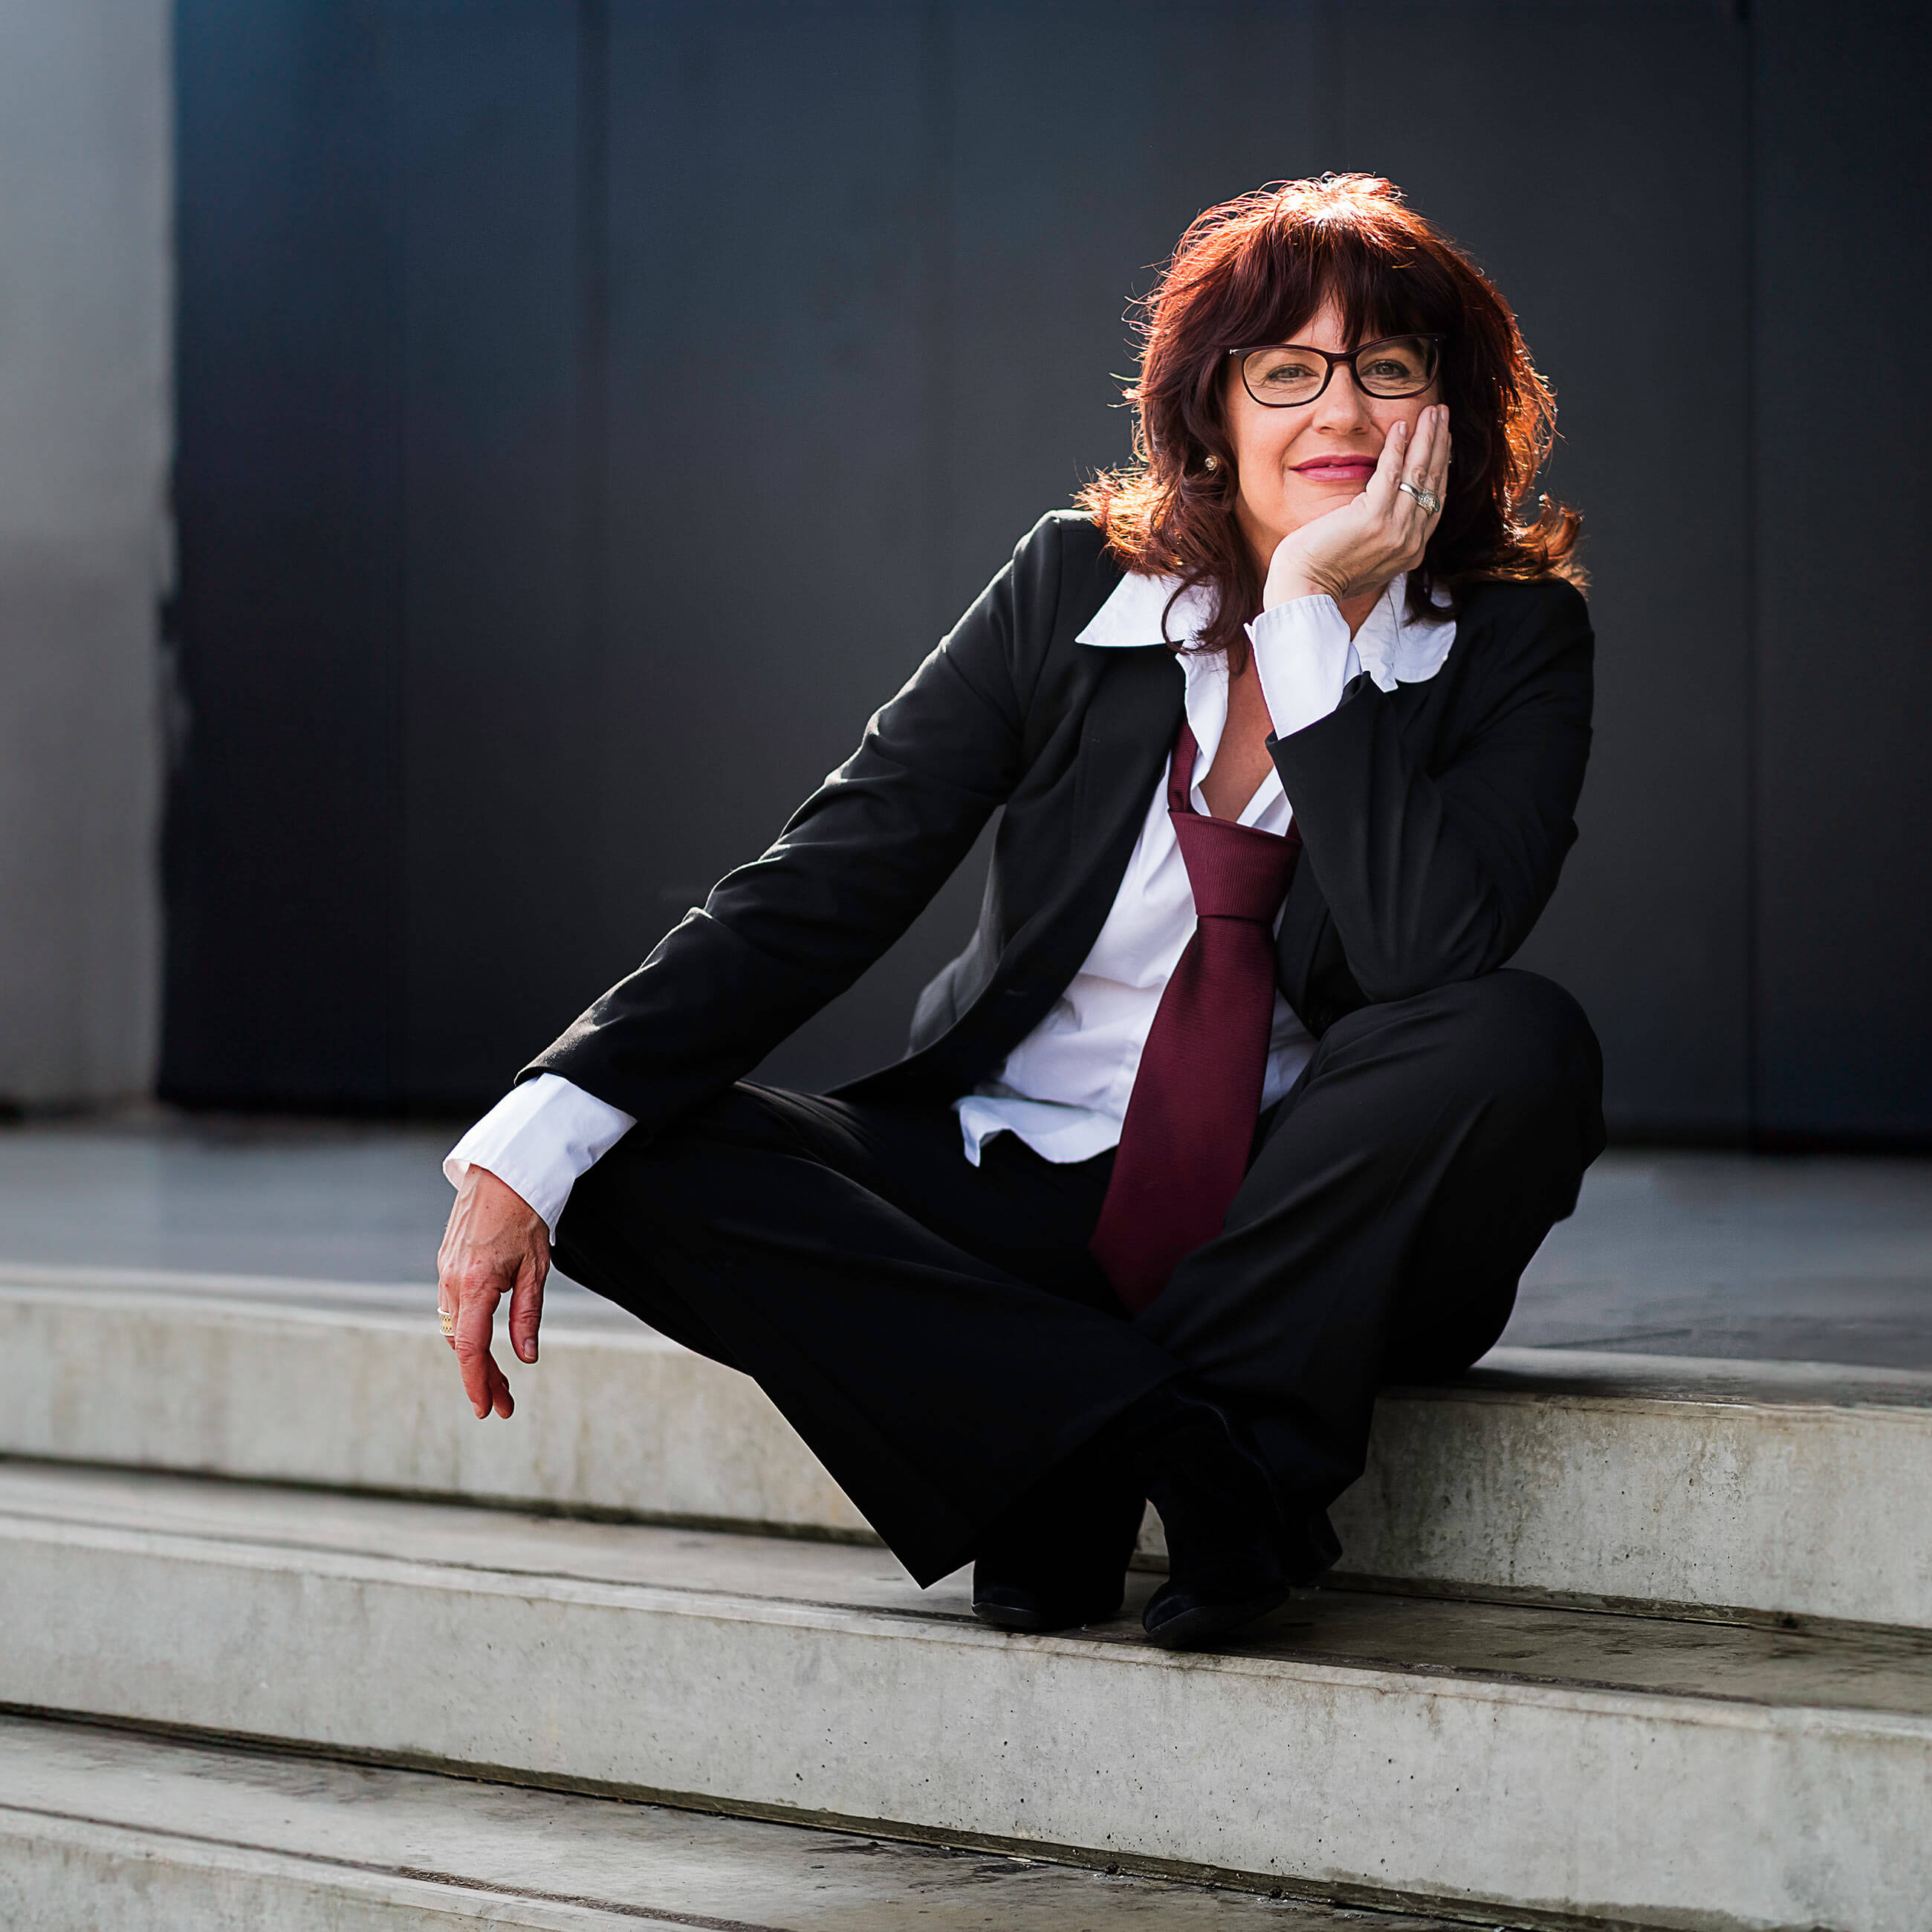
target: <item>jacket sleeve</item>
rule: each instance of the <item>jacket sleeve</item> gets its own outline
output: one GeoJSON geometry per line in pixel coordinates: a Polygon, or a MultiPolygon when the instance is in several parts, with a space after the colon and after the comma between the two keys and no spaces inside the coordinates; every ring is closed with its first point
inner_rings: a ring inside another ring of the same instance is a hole
{"type": "Polygon", "coordinates": [[[1496,970],[1521,945],[1554,890],[1562,861],[1576,835],[1574,818],[1590,744],[1593,638],[1583,598],[1571,586],[1557,584],[1497,587],[1495,621],[1469,640],[1466,728],[1430,769],[1403,742],[1399,706],[1366,676],[1353,682],[1334,712],[1270,746],[1305,843],[1302,863],[1312,866],[1355,981],[1370,1001],[1390,1000],[1496,970]]]}
{"type": "Polygon", "coordinates": [[[802,806],[761,856],[726,876],[632,973],[605,993],[518,1076],[555,1072],[635,1118],[645,1135],[724,1088],[848,986],[902,934],[956,867],[1020,777],[1024,715],[1052,629],[1059,594],[1060,532],[1048,518],[1023,539],[1012,559],[897,695],[869,721],[857,749],[802,806]]]}

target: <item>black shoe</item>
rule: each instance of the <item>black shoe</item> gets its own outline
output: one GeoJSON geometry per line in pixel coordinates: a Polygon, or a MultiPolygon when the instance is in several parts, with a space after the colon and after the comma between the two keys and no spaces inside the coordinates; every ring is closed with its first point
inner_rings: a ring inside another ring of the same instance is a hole
{"type": "Polygon", "coordinates": [[[1151,1598],[1143,1615],[1144,1629],[1156,1644],[1176,1648],[1202,1647],[1229,1635],[1276,1608],[1295,1587],[1311,1582],[1341,1553],[1324,1511],[1286,1518],[1274,1481],[1238,1423],[1217,1405],[1169,1384],[1141,1406],[1133,1419],[1132,1459],[1166,1528],[1170,1558],[1170,1580],[1151,1598]]]}
{"type": "Polygon", "coordinates": [[[1144,1502],[1130,1479],[1084,1480],[1083,1471],[1060,1472],[1028,1492],[982,1537],[973,1572],[973,1610],[980,1619],[1005,1630],[1040,1634],[1109,1621],[1119,1613],[1124,1594],[1124,1578],[1142,1520],[1144,1502]]]}

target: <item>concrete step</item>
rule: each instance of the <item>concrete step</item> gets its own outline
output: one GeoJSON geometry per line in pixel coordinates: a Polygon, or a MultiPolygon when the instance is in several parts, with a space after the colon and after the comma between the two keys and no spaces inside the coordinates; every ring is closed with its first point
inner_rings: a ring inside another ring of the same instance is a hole
{"type": "Polygon", "coordinates": [[[696,1927],[737,1932],[1441,1932],[1443,1921],[1359,1914],[1169,1881],[422,1773],[14,1717],[0,1719],[0,1924],[27,1932],[420,1932],[481,1924],[580,1932],[696,1927]]]}
{"type": "Polygon", "coordinates": [[[186,1478],[14,1464],[0,1473],[0,1705],[310,1747],[389,1762],[1001,1851],[1018,1851],[1495,1923],[1922,1932],[1932,1885],[1932,1642],[1921,1634],[1777,1630],[1527,1606],[1320,1591],[1299,1598],[1256,1641],[1222,1655],[1171,1655],[1148,1646],[1130,1622],[1049,1639],[1005,1637],[971,1619],[963,1576],[922,1594],[878,1550],[186,1478]]]}
{"type": "Polygon", "coordinates": [[[518,1402],[512,1422],[478,1424],[471,1414],[436,1323],[434,1288],[119,1274],[0,1266],[0,1453],[477,1499],[874,1541],[864,1521],[754,1382],[662,1338],[613,1306],[582,1293],[547,1312],[538,1366],[518,1366],[500,1340],[518,1402]]]}
{"type": "MultiPolygon", "coordinates": [[[[656,1335],[590,1296],[560,1298],[547,1320],[541,1364],[513,1370],[519,1410],[512,1423],[476,1424],[460,1398],[424,1289],[134,1275],[0,1267],[0,1454],[479,1500],[760,1531],[869,1540],[863,1520],[754,1384],[656,1335]]],[[[1337,1509],[1348,1580],[1360,1586],[1760,1619],[1835,1620],[1932,1628],[1932,1374],[1815,1365],[1689,1360],[1551,1350],[1499,1349],[1456,1386],[1389,1391],[1380,1405],[1370,1470],[1337,1509]]],[[[1157,1522],[1150,1522],[1146,1558],[1162,1561],[1157,1522]]]]}

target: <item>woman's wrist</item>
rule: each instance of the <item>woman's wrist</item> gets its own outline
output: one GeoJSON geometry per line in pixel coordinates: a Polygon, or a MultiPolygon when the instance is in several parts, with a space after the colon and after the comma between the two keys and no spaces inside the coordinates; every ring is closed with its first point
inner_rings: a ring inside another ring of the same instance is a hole
{"type": "Polygon", "coordinates": [[[1298,571],[1277,577],[1271,572],[1264,585],[1262,604],[1263,610],[1310,596],[1333,595],[1325,586],[1319,584],[1298,571]]]}
{"type": "Polygon", "coordinates": [[[1292,536],[1279,544],[1264,574],[1262,608],[1264,610],[1306,597],[1334,595],[1333,584],[1321,580],[1328,574],[1318,568],[1292,536]]]}
{"type": "Polygon", "coordinates": [[[1334,710],[1353,664],[1358,666],[1349,627],[1330,595],[1319,592],[1269,608],[1246,627],[1254,668],[1276,737],[1288,737],[1334,710]]]}

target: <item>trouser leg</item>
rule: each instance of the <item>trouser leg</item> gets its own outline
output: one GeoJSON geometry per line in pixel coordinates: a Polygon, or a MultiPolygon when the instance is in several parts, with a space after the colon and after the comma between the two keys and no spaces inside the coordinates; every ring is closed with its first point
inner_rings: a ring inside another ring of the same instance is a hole
{"type": "Polygon", "coordinates": [[[1114,1415],[1178,1371],[1171,1356],[1125,1320],[1084,1247],[1106,1186],[1107,1160],[1056,1168],[1003,1135],[976,1170],[962,1156],[956,1118],[946,1109],[865,1106],[741,1084],[658,1143],[621,1142],[579,1181],[559,1227],[558,1265],[675,1338],[754,1376],[915,1576],[928,1582],[968,1558],[977,1533],[1041,1474],[1076,1450],[1114,1415]]]}
{"type": "Polygon", "coordinates": [[[1136,1325],[1245,1418],[1285,1491],[1324,1505],[1361,1473],[1376,1386],[1390,1377],[1452,1373],[1485,1352],[1507,1322],[1520,1275],[1552,1223],[1573,1211],[1582,1172],[1603,1148],[1600,1054],[1582,1012],[1563,990],[1533,974],[1503,972],[1349,1014],[1325,1034],[1300,1081],[1273,1112],[1222,1235],[1190,1256],[1136,1325]]]}

